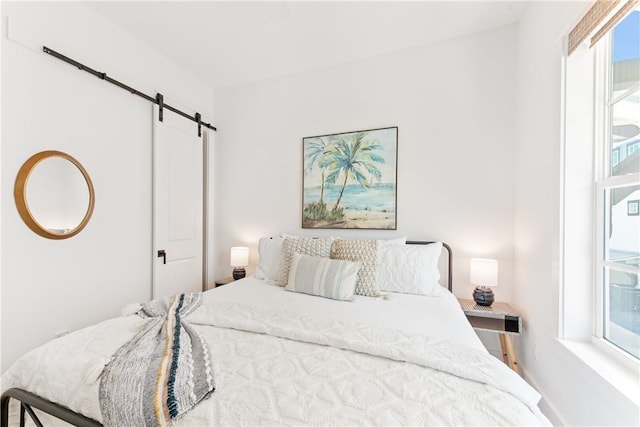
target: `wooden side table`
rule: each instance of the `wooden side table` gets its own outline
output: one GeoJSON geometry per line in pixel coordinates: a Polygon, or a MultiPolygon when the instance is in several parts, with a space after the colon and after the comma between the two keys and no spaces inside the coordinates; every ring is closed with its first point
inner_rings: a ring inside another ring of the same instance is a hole
{"type": "Polygon", "coordinates": [[[231,276],[229,276],[224,278],[216,280],[215,279],[215,283],[216,287],[228,284],[234,281],[233,277],[231,276]]]}
{"type": "Polygon", "coordinates": [[[520,314],[515,311],[508,303],[495,302],[489,307],[477,305],[474,300],[458,298],[458,300],[467,318],[474,329],[499,333],[501,347],[504,363],[511,367],[516,373],[520,373],[516,354],[512,343],[511,336],[520,334],[522,326],[520,314]]]}

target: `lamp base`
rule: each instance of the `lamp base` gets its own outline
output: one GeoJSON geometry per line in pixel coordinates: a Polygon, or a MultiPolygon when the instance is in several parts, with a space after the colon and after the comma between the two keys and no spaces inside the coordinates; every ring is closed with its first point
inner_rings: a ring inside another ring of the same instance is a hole
{"type": "Polygon", "coordinates": [[[234,280],[238,280],[244,278],[246,275],[246,271],[244,267],[235,267],[232,274],[234,280]]]}
{"type": "Polygon", "coordinates": [[[484,286],[477,286],[474,290],[473,294],[473,298],[477,305],[482,306],[490,306],[494,301],[494,294],[492,290],[488,287],[484,286]]]}

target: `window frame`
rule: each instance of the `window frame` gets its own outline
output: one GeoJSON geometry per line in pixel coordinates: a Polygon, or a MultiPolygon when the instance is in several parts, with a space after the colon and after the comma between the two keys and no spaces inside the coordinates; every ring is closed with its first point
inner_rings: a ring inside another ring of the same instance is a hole
{"type": "Polygon", "coordinates": [[[637,369],[640,364],[640,358],[629,353],[606,338],[606,325],[608,317],[609,297],[609,273],[611,269],[638,274],[640,270],[607,260],[609,241],[606,237],[608,229],[609,217],[605,195],[613,189],[640,183],[640,173],[611,176],[613,145],[611,139],[611,111],[614,104],[640,89],[640,81],[615,97],[612,96],[611,71],[612,34],[611,30],[594,48],[594,193],[594,204],[593,217],[595,221],[594,263],[593,278],[594,304],[593,308],[594,316],[592,343],[600,349],[631,368],[637,369]]]}

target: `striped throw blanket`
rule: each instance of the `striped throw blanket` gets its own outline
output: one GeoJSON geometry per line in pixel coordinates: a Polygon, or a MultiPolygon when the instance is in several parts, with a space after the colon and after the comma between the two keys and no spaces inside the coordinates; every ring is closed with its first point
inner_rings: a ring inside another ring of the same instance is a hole
{"type": "Polygon", "coordinates": [[[158,299],[145,304],[139,314],[150,318],[141,331],[117,351],[102,373],[99,392],[101,410],[105,426],[166,426],[212,394],[215,388],[208,347],[201,336],[184,318],[195,310],[201,303],[201,293],[191,293],[158,299]]]}

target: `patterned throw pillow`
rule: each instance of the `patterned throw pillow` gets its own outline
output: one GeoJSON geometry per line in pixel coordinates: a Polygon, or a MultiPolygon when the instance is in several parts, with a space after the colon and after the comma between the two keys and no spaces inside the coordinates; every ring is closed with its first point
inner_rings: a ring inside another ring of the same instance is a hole
{"type": "Polygon", "coordinates": [[[331,252],[331,247],[335,238],[285,238],[282,251],[283,257],[282,269],[280,275],[279,286],[287,286],[290,269],[294,253],[298,253],[304,255],[324,257],[329,259],[331,252]]]}
{"type": "Polygon", "coordinates": [[[379,241],[368,239],[337,239],[334,243],[331,253],[331,258],[336,259],[360,262],[361,266],[358,276],[355,292],[357,295],[370,296],[378,296],[380,289],[378,283],[379,245],[379,241]]]}
{"type": "Polygon", "coordinates": [[[359,263],[355,262],[337,260],[321,257],[315,257],[294,253],[292,259],[289,277],[285,290],[315,295],[338,300],[349,301],[353,299],[357,279],[357,275],[360,267],[359,263]]]}
{"type": "Polygon", "coordinates": [[[439,260],[442,250],[442,242],[425,245],[396,245],[381,248],[380,255],[379,281],[380,289],[384,291],[422,295],[438,295],[441,290],[440,282],[439,260]]]}

